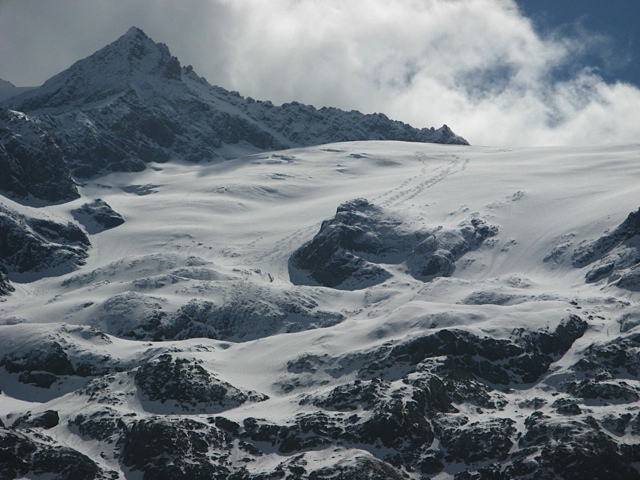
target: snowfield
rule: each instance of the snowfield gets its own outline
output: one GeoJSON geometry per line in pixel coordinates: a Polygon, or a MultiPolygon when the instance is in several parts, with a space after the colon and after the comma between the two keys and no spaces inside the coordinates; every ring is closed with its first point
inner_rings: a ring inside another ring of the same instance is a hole
{"type": "Polygon", "coordinates": [[[34,280],[8,272],[16,292],[0,298],[0,420],[25,442],[67,447],[95,462],[95,477],[150,478],[169,468],[161,456],[176,449],[152,444],[161,432],[186,446],[171,463],[176,472],[208,472],[209,478],[268,478],[279,470],[295,478],[355,478],[353,468],[372,478],[464,478],[461,473],[501,470],[507,478],[531,478],[529,472],[545,469],[563,478],[579,478],[562,470],[562,463],[583,456],[548,452],[549,443],[573,438],[606,465],[596,471],[638,478],[637,459],[625,449],[640,443],[637,327],[640,322],[639,283],[632,282],[637,259],[622,269],[597,263],[614,254],[619,262],[638,248],[639,228],[597,244],[640,207],[640,145],[564,148],[509,149],[381,141],[330,144],[255,155],[214,163],[153,163],[143,172],[113,173],[86,180],[76,201],[36,208],[3,197],[2,203],[25,217],[75,223],[74,210],[102,198],[125,222],[89,235],[91,243],[85,263],[72,272],[34,280]],[[318,271],[343,272],[347,281],[327,287],[313,278],[318,271]],[[292,256],[318,237],[304,269],[292,261],[292,256]],[[428,394],[418,413],[410,409],[421,391],[428,394]],[[575,266],[578,253],[591,251],[583,266],[575,266]],[[615,345],[627,345],[626,358],[615,352],[615,345]],[[447,363],[455,357],[461,374],[447,363]],[[46,423],[50,410],[59,418],[46,423]],[[629,278],[626,289],[616,283],[629,278]]]}

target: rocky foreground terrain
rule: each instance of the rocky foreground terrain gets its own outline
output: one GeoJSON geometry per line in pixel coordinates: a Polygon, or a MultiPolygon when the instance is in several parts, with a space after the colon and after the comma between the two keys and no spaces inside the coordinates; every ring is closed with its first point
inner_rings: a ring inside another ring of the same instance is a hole
{"type": "Polygon", "coordinates": [[[640,479],[640,222],[638,145],[579,148],[500,149],[470,146],[448,129],[417,129],[385,117],[291,103],[277,107],[213,87],[134,27],[123,37],[37,88],[2,101],[0,126],[0,477],[74,479],[586,479],[640,479]]]}

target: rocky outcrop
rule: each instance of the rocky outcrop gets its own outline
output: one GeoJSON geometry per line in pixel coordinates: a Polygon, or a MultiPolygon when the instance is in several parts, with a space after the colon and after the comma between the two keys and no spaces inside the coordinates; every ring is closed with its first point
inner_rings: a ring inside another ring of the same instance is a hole
{"type": "Polygon", "coordinates": [[[64,153],[47,126],[36,118],[0,107],[0,191],[19,201],[26,201],[31,196],[49,202],[58,202],[71,200],[79,196],[76,186],[70,176],[64,153]]]}
{"type": "Polygon", "coordinates": [[[72,210],[75,219],[82,224],[90,234],[98,233],[102,231],[114,228],[124,223],[125,221],[120,214],[114,211],[106,202],[101,199],[97,199],[92,202],[86,203],[76,209],[72,210]]]}
{"type": "Polygon", "coordinates": [[[86,235],[78,226],[70,222],[66,224],[59,223],[49,219],[27,217],[0,204],[0,264],[9,273],[28,273],[34,275],[58,275],[69,272],[84,263],[90,243],[86,235]]]}
{"type": "Polygon", "coordinates": [[[349,280],[360,288],[382,282],[391,276],[388,272],[370,260],[377,259],[402,252],[412,247],[413,235],[398,231],[402,221],[385,214],[381,208],[370,203],[365,199],[356,199],[339,205],[335,217],[322,223],[320,230],[312,240],[295,251],[290,260],[290,266],[308,273],[312,280],[322,285],[334,288],[344,285],[348,288],[349,280]]]}
{"type": "Polygon", "coordinates": [[[248,401],[260,401],[267,400],[267,396],[253,392],[243,392],[230,384],[219,379],[203,367],[201,362],[184,358],[177,358],[165,354],[139,368],[135,375],[135,383],[140,390],[144,401],[157,402],[188,411],[220,411],[238,406],[248,401]]]}
{"type": "Polygon", "coordinates": [[[271,102],[252,102],[243,105],[243,110],[253,118],[263,123],[289,140],[292,145],[308,145],[349,141],[372,140],[394,140],[412,142],[469,145],[465,139],[457,135],[445,124],[440,129],[431,128],[416,129],[405,123],[389,119],[386,115],[379,113],[365,115],[357,111],[346,112],[335,108],[324,107],[319,109],[296,102],[286,103],[279,107],[274,106],[271,102]]]}
{"type": "Polygon", "coordinates": [[[84,454],[65,446],[51,445],[51,442],[35,440],[22,433],[0,427],[0,477],[8,479],[21,478],[26,475],[35,475],[58,480],[105,480],[117,478],[117,473],[106,471],[84,454]]]}
{"type": "Polygon", "coordinates": [[[451,276],[456,267],[456,262],[467,253],[480,247],[486,239],[497,235],[499,229],[495,226],[487,224],[484,220],[474,217],[460,225],[458,230],[445,229],[437,228],[411,251],[407,257],[407,264],[409,272],[415,277],[426,281],[436,277],[446,277],[451,276]]]}
{"type": "Polygon", "coordinates": [[[640,479],[640,473],[631,466],[632,456],[628,455],[625,449],[615,444],[609,436],[600,430],[599,426],[591,418],[559,420],[552,418],[540,412],[535,412],[525,420],[527,431],[518,442],[524,453],[529,451],[529,459],[521,455],[507,471],[512,475],[516,474],[522,477],[543,470],[553,474],[557,478],[569,479],[591,478],[617,478],[640,479]]]}
{"type": "Polygon", "coordinates": [[[144,479],[173,480],[184,480],[212,478],[228,478],[230,469],[210,454],[210,450],[225,450],[230,448],[230,438],[224,431],[213,426],[186,419],[169,420],[158,417],[153,417],[148,419],[135,421],[127,426],[122,449],[122,462],[133,471],[142,471],[144,479]]]}
{"type": "Polygon", "coordinates": [[[72,430],[80,435],[84,438],[111,443],[116,441],[126,432],[126,426],[118,412],[110,407],[106,407],[103,409],[86,414],[80,413],[68,422],[72,430]]]}
{"type": "Polygon", "coordinates": [[[4,266],[0,265],[0,296],[10,295],[15,289],[11,284],[7,276],[7,273],[4,266]]]}
{"type": "Polygon", "coordinates": [[[42,388],[49,388],[57,381],[72,376],[86,378],[124,370],[127,365],[122,365],[115,359],[97,347],[111,343],[107,337],[88,327],[58,328],[47,331],[25,334],[30,331],[30,325],[26,323],[3,326],[5,334],[10,335],[15,339],[11,344],[3,343],[0,352],[0,364],[9,374],[16,374],[18,382],[42,388]],[[90,342],[91,348],[83,347],[82,343],[90,342]]]}
{"type": "Polygon", "coordinates": [[[332,288],[351,289],[363,288],[384,282],[392,275],[379,264],[396,264],[405,263],[408,271],[417,279],[428,281],[434,278],[451,276],[456,267],[456,261],[467,253],[480,247],[485,240],[496,235],[498,228],[476,217],[459,225],[459,229],[425,228],[418,230],[401,217],[369,202],[365,199],[357,199],[340,204],[334,217],[323,222],[319,231],[313,239],[296,250],[290,258],[290,275],[294,283],[315,283],[332,288]],[[304,274],[310,279],[305,282],[304,274]]]}
{"type": "Polygon", "coordinates": [[[48,410],[37,415],[33,415],[29,412],[19,417],[13,422],[12,427],[13,429],[40,428],[47,430],[59,425],[59,415],[57,411],[53,410],[48,410]]]}
{"type": "Polygon", "coordinates": [[[590,267],[585,276],[585,280],[588,284],[603,281],[611,283],[620,288],[633,291],[640,291],[640,209],[631,213],[619,226],[595,240],[579,246],[572,255],[572,265],[577,268],[590,267]]]}

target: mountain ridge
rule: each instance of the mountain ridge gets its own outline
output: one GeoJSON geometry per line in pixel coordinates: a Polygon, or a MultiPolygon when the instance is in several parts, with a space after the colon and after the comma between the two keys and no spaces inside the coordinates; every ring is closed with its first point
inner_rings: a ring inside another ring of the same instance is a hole
{"type": "MultiPolygon", "coordinates": [[[[417,129],[379,114],[368,115],[331,108],[320,109],[294,102],[280,106],[244,98],[234,92],[210,85],[189,67],[183,67],[164,44],[154,43],[140,28],[132,27],[125,35],[45,82],[43,86],[1,102],[4,116],[12,116],[12,110],[26,114],[22,119],[35,122],[53,141],[68,166],[68,172],[60,169],[56,183],[64,184],[70,178],[88,178],[104,171],[142,171],[148,162],[185,161],[219,161],[257,152],[342,141],[365,140],[401,140],[405,141],[467,144],[466,140],[454,134],[449,127],[417,129]]],[[[58,195],[51,191],[42,197],[42,188],[33,188],[18,167],[27,160],[20,152],[33,150],[36,139],[23,135],[19,137],[13,136],[9,121],[0,126],[0,143],[4,145],[17,143],[20,147],[8,152],[0,151],[0,159],[16,181],[3,187],[5,191],[24,197],[24,192],[49,201],[63,201],[75,197],[62,185],[58,195]]]]}

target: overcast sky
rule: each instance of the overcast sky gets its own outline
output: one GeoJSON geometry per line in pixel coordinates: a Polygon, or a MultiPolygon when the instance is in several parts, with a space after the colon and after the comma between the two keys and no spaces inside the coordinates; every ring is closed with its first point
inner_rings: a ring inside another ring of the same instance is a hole
{"type": "Polygon", "coordinates": [[[0,0],[0,77],[19,86],[36,85],[123,35],[132,24],[142,28],[154,41],[166,43],[183,65],[189,64],[210,82],[255,98],[281,103],[295,100],[310,104],[383,113],[418,127],[439,126],[444,123],[476,145],[564,145],[638,142],[640,138],[640,80],[637,76],[639,41],[636,31],[640,16],[640,0],[450,0],[0,0]]]}

